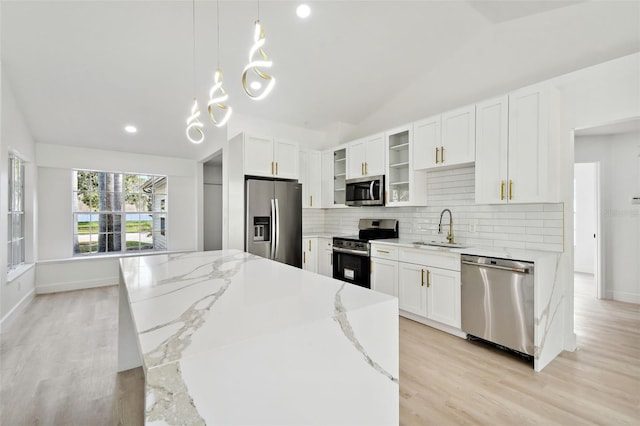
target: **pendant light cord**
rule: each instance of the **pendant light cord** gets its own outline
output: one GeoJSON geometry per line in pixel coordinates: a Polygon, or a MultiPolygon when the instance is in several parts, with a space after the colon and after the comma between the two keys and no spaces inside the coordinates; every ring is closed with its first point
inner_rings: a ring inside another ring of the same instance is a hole
{"type": "Polygon", "coordinates": [[[220,59],[220,32],[219,11],[219,0],[216,0],[216,9],[217,29],[217,59],[218,67],[221,68],[220,59]]]}
{"type": "Polygon", "coordinates": [[[196,50],[195,31],[195,0],[192,0],[192,37],[193,45],[192,49],[193,57],[193,69],[192,67],[193,75],[193,90],[194,96],[195,98],[196,88],[196,58],[195,54],[196,50]]]}

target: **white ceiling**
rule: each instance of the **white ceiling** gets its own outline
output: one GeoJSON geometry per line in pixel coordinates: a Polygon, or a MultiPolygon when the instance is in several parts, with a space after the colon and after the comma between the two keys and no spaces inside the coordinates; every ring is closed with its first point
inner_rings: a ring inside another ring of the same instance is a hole
{"type": "MultiPolygon", "coordinates": [[[[237,114],[322,131],[339,122],[357,126],[380,114],[381,108],[401,93],[431,75],[438,80],[429,83],[456,92],[445,76],[460,67],[475,67],[478,59],[464,53],[475,40],[495,38],[494,44],[503,48],[513,40],[523,43],[522,28],[545,28],[546,22],[553,22],[559,48],[557,52],[547,42],[536,47],[536,32],[529,33],[522,54],[545,48],[544,60],[533,66],[525,60],[520,67],[490,43],[482,47],[493,68],[508,64],[510,83],[519,80],[515,77],[565,72],[640,50],[639,1],[607,1],[595,6],[581,1],[310,1],[312,16],[304,22],[295,16],[296,1],[260,1],[260,19],[266,31],[265,50],[275,62],[272,71],[278,82],[268,99],[253,102],[241,91],[240,74],[247,61],[258,1],[220,1],[220,56],[230,103],[237,114]],[[585,21],[563,34],[562,23],[573,15],[585,21]],[[596,46],[589,33],[607,28],[605,44],[596,46]],[[469,56],[470,64],[451,60],[457,55],[469,56]]],[[[183,133],[193,95],[192,68],[192,1],[59,1],[2,1],[1,17],[3,74],[8,78],[36,142],[89,147],[199,159],[205,151],[188,143],[183,133]],[[141,130],[134,136],[124,134],[122,127],[132,122],[141,130]]],[[[196,1],[196,92],[203,112],[216,63],[216,1],[196,1]]],[[[208,138],[224,138],[226,134],[204,121],[208,138]]],[[[426,96],[423,109],[438,109],[426,96]]],[[[480,74],[475,86],[484,84],[480,74]]]]}

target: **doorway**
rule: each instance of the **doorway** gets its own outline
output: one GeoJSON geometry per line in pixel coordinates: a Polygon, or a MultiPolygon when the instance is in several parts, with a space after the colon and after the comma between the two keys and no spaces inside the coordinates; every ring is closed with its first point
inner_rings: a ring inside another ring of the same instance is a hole
{"type": "Polygon", "coordinates": [[[574,268],[576,289],[586,296],[601,298],[601,281],[597,279],[598,273],[598,247],[601,236],[600,229],[600,201],[599,162],[591,162],[587,163],[574,163],[574,201],[573,205],[574,219],[574,268]]]}
{"type": "Polygon", "coordinates": [[[223,168],[222,155],[221,150],[212,158],[203,164],[203,247],[205,251],[222,249],[222,224],[223,220],[222,209],[222,202],[223,198],[222,191],[222,172],[223,168]]]}
{"type": "Polygon", "coordinates": [[[574,295],[578,294],[580,285],[589,277],[593,277],[591,287],[585,287],[590,297],[594,296],[593,287],[598,298],[634,303],[640,303],[640,248],[640,208],[634,201],[640,194],[640,117],[634,117],[574,131],[574,270],[574,295]],[[594,250],[593,241],[595,239],[595,260],[591,261],[594,250]],[[591,215],[591,211],[595,211],[595,217],[591,215]]]}

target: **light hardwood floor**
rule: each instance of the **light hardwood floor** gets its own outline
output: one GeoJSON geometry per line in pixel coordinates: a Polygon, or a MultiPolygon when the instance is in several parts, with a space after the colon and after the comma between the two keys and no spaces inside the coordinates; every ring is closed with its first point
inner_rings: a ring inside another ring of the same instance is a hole
{"type": "MultiPolygon", "coordinates": [[[[576,275],[576,332],[578,336],[578,350],[573,353],[563,353],[540,373],[535,373],[529,364],[513,356],[483,345],[469,342],[402,318],[400,324],[400,421],[402,425],[495,424],[605,424],[609,425],[640,424],[640,305],[595,300],[592,280],[587,276],[576,275]]],[[[0,335],[1,376],[0,425],[142,425],[142,399],[143,385],[141,368],[116,375],[117,309],[117,286],[36,297],[11,329],[0,335]]]]}

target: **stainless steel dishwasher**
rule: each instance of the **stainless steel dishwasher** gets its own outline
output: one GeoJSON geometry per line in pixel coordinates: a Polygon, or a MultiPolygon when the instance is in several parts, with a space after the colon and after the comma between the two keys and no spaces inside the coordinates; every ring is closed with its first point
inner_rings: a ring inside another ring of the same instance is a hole
{"type": "Polygon", "coordinates": [[[469,255],[462,255],[461,276],[461,329],[471,337],[477,337],[521,353],[534,356],[534,264],[529,262],[469,255]]]}

